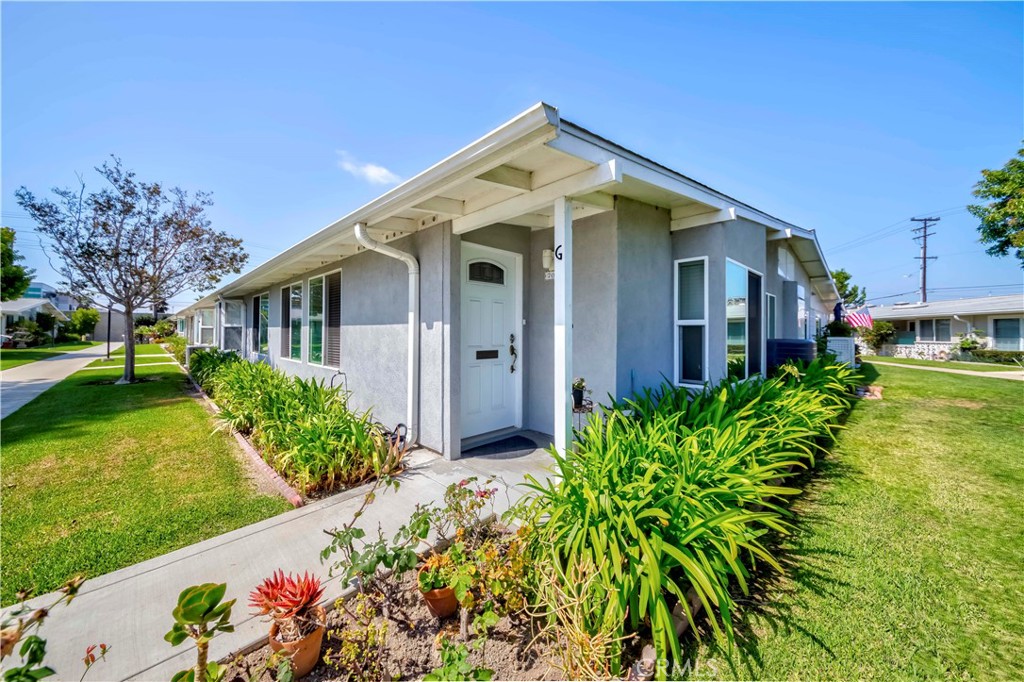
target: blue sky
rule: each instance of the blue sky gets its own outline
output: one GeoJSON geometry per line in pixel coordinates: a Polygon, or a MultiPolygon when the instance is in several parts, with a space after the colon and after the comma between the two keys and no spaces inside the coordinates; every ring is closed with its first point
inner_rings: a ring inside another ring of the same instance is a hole
{"type": "Polygon", "coordinates": [[[929,247],[939,258],[928,270],[933,299],[1018,291],[990,285],[1022,284],[1021,268],[1011,259],[991,259],[977,242],[973,219],[963,210],[981,168],[1003,166],[1024,138],[1024,5],[1019,3],[813,4],[130,4],[4,4],[2,9],[2,223],[17,228],[21,249],[42,280],[57,281],[13,194],[22,184],[39,193],[54,185],[67,185],[115,152],[143,178],[214,192],[214,225],[246,239],[254,266],[387,189],[394,178],[411,176],[541,99],[557,106],[565,117],[772,214],[817,231],[831,267],[848,269],[873,298],[912,291],[919,285],[908,217],[942,215],[929,247]]]}

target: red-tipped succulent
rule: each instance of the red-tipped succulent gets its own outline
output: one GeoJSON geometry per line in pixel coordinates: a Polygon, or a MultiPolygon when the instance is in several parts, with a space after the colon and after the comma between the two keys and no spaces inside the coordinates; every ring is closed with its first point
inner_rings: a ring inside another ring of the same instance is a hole
{"type": "Polygon", "coordinates": [[[308,611],[317,605],[324,592],[318,577],[305,573],[301,576],[284,575],[283,571],[279,570],[250,593],[250,605],[257,610],[260,615],[268,615],[275,621],[282,623],[306,619],[308,611]]]}

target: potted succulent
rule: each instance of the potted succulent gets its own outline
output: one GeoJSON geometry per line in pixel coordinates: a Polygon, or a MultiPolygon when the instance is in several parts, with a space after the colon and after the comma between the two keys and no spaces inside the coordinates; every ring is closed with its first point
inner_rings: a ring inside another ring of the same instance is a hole
{"type": "Polygon", "coordinates": [[[417,580],[419,589],[431,614],[438,618],[444,618],[454,614],[459,605],[452,587],[451,582],[455,572],[455,566],[450,556],[446,554],[433,554],[426,561],[419,571],[417,580]]]}
{"type": "Polygon", "coordinates": [[[269,616],[272,621],[269,636],[269,644],[274,652],[284,651],[291,661],[295,678],[303,677],[311,671],[319,658],[326,620],[325,609],[318,604],[324,591],[318,578],[307,573],[300,576],[285,575],[280,569],[250,593],[250,605],[257,610],[259,615],[269,616]]]}
{"type": "Polygon", "coordinates": [[[587,390],[585,379],[582,377],[578,377],[573,380],[572,387],[572,392],[574,407],[578,409],[583,406],[584,395],[587,390]]]}

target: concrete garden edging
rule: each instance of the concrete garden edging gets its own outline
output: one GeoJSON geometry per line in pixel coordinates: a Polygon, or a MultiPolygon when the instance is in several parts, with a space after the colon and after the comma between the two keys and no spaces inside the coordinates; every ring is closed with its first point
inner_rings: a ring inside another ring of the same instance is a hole
{"type": "MultiPolygon", "coordinates": [[[[264,459],[246,437],[233,428],[231,432],[236,441],[249,458],[258,471],[274,486],[275,490],[295,508],[301,507],[304,503],[301,495],[282,478],[264,459]]],[[[194,379],[189,373],[188,378],[194,388],[198,393],[207,409],[214,415],[218,414],[222,410],[194,379]]]]}

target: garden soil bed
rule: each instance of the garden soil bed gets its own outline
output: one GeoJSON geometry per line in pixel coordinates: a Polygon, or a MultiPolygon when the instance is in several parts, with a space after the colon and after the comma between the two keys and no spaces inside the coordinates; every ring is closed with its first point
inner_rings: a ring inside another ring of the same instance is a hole
{"type": "MultiPolygon", "coordinates": [[[[417,680],[440,665],[438,641],[442,636],[459,643],[459,614],[445,619],[438,619],[429,614],[416,586],[415,572],[411,571],[402,578],[400,598],[392,613],[395,619],[379,617],[377,622],[387,622],[387,636],[384,665],[388,679],[417,680]]],[[[556,664],[558,653],[550,641],[536,637],[536,631],[529,622],[514,623],[504,616],[489,633],[483,650],[479,651],[470,643],[470,664],[495,670],[494,680],[538,680],[563,678],[556,664]]],[[[346,627],[350,619],[343,609],[332,609],[327,616],[327,626],[320,661],[311,673],[303,679],[312,682],[331,682],[351,679],[347,671],[325,664],[322,659],[325,652],[338,646],[338,641],[331,636],[331,631],[346,627]]],[[[246,682],[251,679],[269,682],[275,678],[265,670],[260,676],[250,677],[261,670],[271,653],[269,646],[264,646],[230,663],[225,682],[246,682]]]]}

